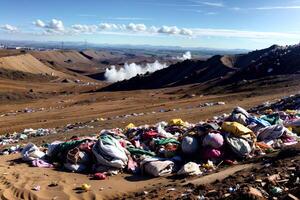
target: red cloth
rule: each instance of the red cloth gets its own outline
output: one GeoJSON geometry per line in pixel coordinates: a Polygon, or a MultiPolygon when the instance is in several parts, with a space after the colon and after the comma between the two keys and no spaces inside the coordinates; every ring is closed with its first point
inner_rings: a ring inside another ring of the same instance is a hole
{"type": "Polygon", "coordinates": [[[94,176],[95,179],[98,180],[104,180],[108,177],[103,173],[95,173],[94,176]]]}
{"type": "Polygon", "coordinates": [[[155,131],[151,130],[149,131],[148,131],[143,134],[143,138],[146,139],[151,139],[157,136],[159,134],[155,131]]]}

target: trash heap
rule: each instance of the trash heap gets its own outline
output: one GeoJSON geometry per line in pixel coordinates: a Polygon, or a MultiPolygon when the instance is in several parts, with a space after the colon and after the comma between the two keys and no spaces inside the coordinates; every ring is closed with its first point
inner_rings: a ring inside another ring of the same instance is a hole
{"type": "Polygon", "coordinates": [[[283,147],[295,144],[299,141],[300,127],[300,121],[299,110],[285,112],[281,111],[277,112],[272,112],[262,115],[253,115],[249,113],[241,107],[236,107],[230,115],[223,115],[204,122],[204,121],[194,124],[186,122],[180,119],[174,119],[168,122],[160,122],[154,125],[135,126],[133,123],[129,124],[123,129],[117,128],[109,130],[102,130],[98,136],[92,137],[73,137],[67,141],[55,141],[49,144],[44,148],[40,148],[31,143],[27,145],[22,149],[21,154],[24,161],[30,162],[32,166],[41,167],[54,167],[63,168],[66,170],[79,173],[84,172],[94,173],[95,179],[104,179],[108,176],[117,174],[121,172],[127,172],[135,174],[149,175],[154,177],[165,176],[172,174],[176,174],[180,176],[201,175],[212,171],[222,164],[232,164],[254,156],[267,154],[283,147]]]}
{"type": "MultiPolygon", "coordinates": [[[[17,133],[18,132],[14,132],[13,134],[0,135],[0,147],[3,147],[11,144],[15,144],[21,142],[19,141],[25,140],[32,137],[39,137],[57,133],[55,129],[46,129],[42,128],[36,129],[28,128],[30,129],[25,129],[21,132],[17,133]]],[[[19,145],[8,148],[0,150],[0,154],[4,155],[8,155],[8,154],[17,152],[17,151],[20,147],[19,145]]]]}
{"type": "Polygon", "coordinates": [[[218,172],[222,181],[212,179],[210,183],[201,184],[201,177],[196,183],[192,181],[184,184],[173,183],[165,185],[158,185],[146,191],[140,191],[120,197],[119,199],[204,199],[225,199],[229,200],[242,199],[252,200],[275,199],[283,199],[296,200],[300,198],[300,144],[297,144],[284,148],[277,153],[263,158],[262,162],[256,164],[250,168],[239,171],[223,179],[222,171],[218,172]]]}
{"type": "Polygon", "coordinates": [[[279,111],[286,110],[284,111],[289,111],[299,110],[300,108],[300,94],[295,94],[297,95],[291,95],[281,99],[275,102],[271,103],[270,102],[266,102],[263,104],[256,107],[250,109],[249,112],[261,113],[266,112],[279,111]]]}

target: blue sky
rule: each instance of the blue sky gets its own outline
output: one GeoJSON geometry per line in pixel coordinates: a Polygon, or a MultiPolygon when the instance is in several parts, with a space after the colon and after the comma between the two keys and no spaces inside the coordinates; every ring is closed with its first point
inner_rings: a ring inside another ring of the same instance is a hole
{"type": "Polygon", "coordinates": [[[42,1],[38,0],[10,0],[0,2],[1,11],[0,16],[0,39],[49,41],[82,41],[86,40],[91,43],[108,44],[124,44],[139,45],[143,44],[190,47],[233,48],[239,48],[254,49],[267,47],[275,43],[283,45],[300,43],[300,0],[182,0],[87,0],[83,1],[63,0],[42,1]]]}

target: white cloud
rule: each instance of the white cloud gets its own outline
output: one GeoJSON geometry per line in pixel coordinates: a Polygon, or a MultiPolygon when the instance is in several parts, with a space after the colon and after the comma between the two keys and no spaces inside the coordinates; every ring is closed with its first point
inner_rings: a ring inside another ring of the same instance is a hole
{"type": "Polygon", "coordinates": [[[198,2],[208,6],[217,7],[224,7],[224,4],[221,2],[198,2]]]}
{"type": "Polygon", "coordinates": [[[118,25],[110,23],[101,23],[99,26],[99,27],[101,30],[105,30],[118,29],[118,25]]]}
{"type": "Polygon", "coordinates": [[[176,26],[163,26],[156,30],[157,33],[159,33],[171,35],[176,35],[191,36],[193,35],[193,31],[191,29],[183,28],[179,28],[176,26]]]}
{"type": "Polygon", "coordinates": [[[61,20],[53,19],[46,25],[46,28],[56,31],[61,32],[65,30],[63,23],[61,20]]]}
{"type": "Polygon", "coordinates": [[[43,28],[47,25],[41,20],[39,19],[34,22],[33,23],[34,25],[40,28],[43,28]]]}
{"type": "Polygon", "coordinates": [[[180,33],[181,35],[185,35],[192,36],[193,35],[193,31],[189,29],[184,28],[182,29],[181,29],[180,33]]]}
{"type": "Polygon", "coordinates": [[[2,26],[0,26],[0,30],[1,29],[8,32],[17,32],[20,30],[15,26],[7,24],[6,24],[2,26]]]}
{"type": "Polygon", "coordinates": [[[155,27],[157,26],[152,26],[147,30],[151,33],[157,33],[157,32],[159,28],[155,27]]]}
{"type": "Polygon", "coordinates": [[[63,22],[61,20],[53,19],[47,23],[39,19],[32,23],[36,26],[36,27],[41,28],[44,30],[44,33],[49,34],[58,34],[65,33],[65,28],[63,22]]]}
{"type": "MultiPolygon", "coordinates": [[[[54,19],[47,23],[41,20],[36,20],[33,24],[44,31],[43,34],[62,34],[66,35],[79,34],[92,34],[121,35],[140,36],[146,37],[163,36],[181,36],[190,38],[205,37],[239,38],[256,39],[280,39],[285,38],[285,40],[291,39],[296,40],[300,40],[300,34],[297,32],[293,33],[283,32],[264,32],[243,30],[225,29],[218,29],[196,28],[181,27],[173,26],[147,26],[144,24],[138,24],[132,23],[126,24],[104,23],[97,25],[75,24],[69,27],[64,27],[63,21],[54,19]]],[[[17,32],[18,28],[8,24],[6,25],[0,26],[0,29],[9,32],[17,32]]],[[[35,32],[26,32],[29,34],[38,34],[35,32]]]]}
{"type": "Polygon", "coordinates": [[[176,27],[178,26],[170,26],[172,27],[167,26],[163,26],[158,30],[158,33],[172,34],[170,35],[174,34],[178,34],[180,33],[180,29],[178,28],[176,27]]]}
{"type": "Polygon", "coordinates": [[[181,29],[175,26],[164,26],[160,27],[152,26],[148,27],[144,24],[140,24],[130,23],[128,25],[122,24],[103,23],[99,25],[99,31],[118,31],[122,33],[129,32],[148,34],[161,34],[176,35],[191,36],[193,35],[193,31],[189,29],[185,28],[181,28],[181,29]]]}
{"type": "Polygon", "coordinates": [[[73,27],[72,28],[75,33],[84,33],[89,34],[96,33],[98,29],[98,26],[94,25],[86,25],[76,24],[71,26],[73,27]]]}
{"type": "Polygon", "coordinates": [[[131,23],[125,28],[128,28],[126,29],[130,31],[139,32],[146,31],[147,29],[146,25],[142,24],[137,24],[131,23]]]}

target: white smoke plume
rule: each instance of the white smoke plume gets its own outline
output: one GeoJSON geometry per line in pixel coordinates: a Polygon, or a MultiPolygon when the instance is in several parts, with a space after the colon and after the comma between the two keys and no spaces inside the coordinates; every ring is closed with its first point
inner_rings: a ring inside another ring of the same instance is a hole
{"type": "Polygon", "coordinates": [[[153,63],[148,63],[144,66],[134,63],[129,64],[125,63],[123,68],[122,66],[118,71],[115,66],[111,66],[111,69],[107,68],[105,73],[104,75],[107,81],[111,82],[115,82],[124,80],[129,79],[136,76],[140,74],[145,74],[148,72],[150,72],[151,73],[164,68],[168,67],[166,63],[162,64],[160,62],[156,61],[153,63]]]}
{"type": "Polygon", "coordinates": [[[176,57],[176,59],[184,61],[184,60],[188,60],[192,59],[192,56],[190,51],[185,52],[182,56],[183,57],[176,57]]]}

